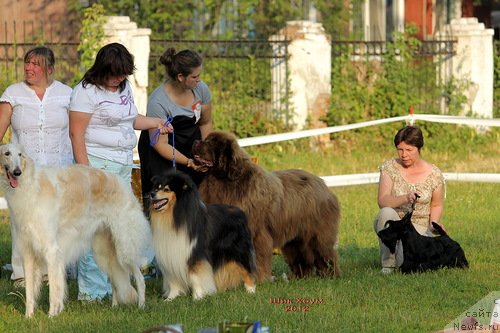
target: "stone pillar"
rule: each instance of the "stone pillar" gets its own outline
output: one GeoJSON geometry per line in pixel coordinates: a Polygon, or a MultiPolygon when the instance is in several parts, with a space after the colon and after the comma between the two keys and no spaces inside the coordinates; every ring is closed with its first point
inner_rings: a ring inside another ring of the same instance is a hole
{"type": "MultiPolygon", "coordinates": [[[[289,57],[287,62],[290,87],[290,95],[289,102],[292,116],[291,123],[295,129],[302,129],[307,126],[312,128],[325,127],[324,123],[318,119],[326,114],[330,106],[331,86],[331,38],[326,33],[321,24],[308,21],[289,21],[285,27],[269,39],[274,40],[289,40],[288,53],[289,57]]],[[[281,80],[280,87],[286,87],[286,75],[276,76],[284,71],[278,69],[284,65],[277,63],[272,65],[273,81],[281,80]]],[[[284,88],[279,91],[273,90],[273,106],[280,105],[285,93],[284,88]]]]}
{"type": "Polygon", "coordinates": [[[456,51],[457,55],[452,58],[452,76],[458,79],[464,79],[470,82],[466,95],[468,100],[468,106],[463,110],[464,114],[470,111],[481,117],[493,118],[493,80],[494,70],[493,47],[493,37],[494,33],[493,29],[486,29],[483,23],[479,23],[476,17],[463,18],[453,19],[450,24],[446,26],[445,31],[441,35],[453,38],[457,40],[456,51]]]}
{"type": "Polygon", "coordinates": [[[148,93],[147,92],[150,45],[150,38],[151,30],[138,28],[136,22],[131,22],[129,16],[108,16],[104,26],[105,38],[104,44],[115,42],[123,44],[134,56],[134,60],[136,68],[134,75],[128,78],[131,84],[133,90],[135,103],[140,113],[146,115],[148,93]]]}

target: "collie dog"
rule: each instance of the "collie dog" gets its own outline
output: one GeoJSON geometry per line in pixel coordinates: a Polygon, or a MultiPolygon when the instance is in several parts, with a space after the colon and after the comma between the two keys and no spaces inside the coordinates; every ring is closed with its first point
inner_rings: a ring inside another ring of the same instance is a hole
{"type": "Polygon", "coordinates": [[[151,194],[150,217],[157,263],[163,275],[163,297],[171,300],[180,295],[191,291],[193,299],[200,299],[209,294],[236,287],[243,281],[247,292],[255,292],[255,254],[245,214],[238,208],[226,205],[205,205],[201,200],[196,186],[189,176],[178,171],[172,171],[152,178],[153,188],[151,194]]]}
{"type": "Polygon", "coordinates": [[[137,302],[141,308],[145,303],[145,283],[140,267],[145,245],[151,241],[151,230],[143,212],[129,185],[122,181],[118,176],[85,165],[74,165],[56,168],[37,168],[19,145],[8,144],[0,147],[0,183],[9,207],[12,227],[16,229],[16,242],[21,250],[26,284],[26,317],[33,317],[42,279],[42,272],[47,268],[49,285],[49,316],[55,316],[63,310],[66,291],[65,268],[67,264],[77,261],[81,255],[92,247],[97,264],[109,275],[112,285],[112,305],[137,302]],[[136,290],[131,283],[131,275],[135,279],[136,290]]]}

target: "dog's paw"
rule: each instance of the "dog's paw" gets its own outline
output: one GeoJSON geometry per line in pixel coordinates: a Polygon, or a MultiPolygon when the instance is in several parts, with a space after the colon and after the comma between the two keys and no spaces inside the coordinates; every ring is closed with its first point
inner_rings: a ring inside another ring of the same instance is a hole
{"type": "Polygon", "coordinates": [[[56,316],[62,312],[63,308],[63,304],[61,302],[60,304],[50,305],[49,313],[48,314],[49,318],[55,317],[56,316]]]}
{"type": "Polygon", "coordinates": [[[245,285],[245,288],[248,293],[255,293],[256,291],[256,286],[255,284],[253,285],[245,285]]]}
{"type": "Polygon", "coordinates": [[[30,311],[26,310],[25,315],[26,318],[32,318],[34,314],[34,311],[32,310],[30,311]]]}
{"type": "Polygon", "coordinates": [[[206,294],[198,293],[193,293],[193,295],[192,296],[194,301],[198,301],[204,298],[206,294]]]}
{"type": "Polygon", "coordinates": [[[212,288],[208,289],[198,288],[193,288],[192,293],[193,300],[197,301],[202,299],[208,295],[212,295],[216,293],[216,291],[215,286],[212,290],[212,288]]]}
{"type": "Polygon", "coordinates": [[[176,295],[171,295],[170,293],[166,293],[162,295],[164,299],[164,301],[173,301],[176,297],[180,296],[178,294],[176,295]]]}

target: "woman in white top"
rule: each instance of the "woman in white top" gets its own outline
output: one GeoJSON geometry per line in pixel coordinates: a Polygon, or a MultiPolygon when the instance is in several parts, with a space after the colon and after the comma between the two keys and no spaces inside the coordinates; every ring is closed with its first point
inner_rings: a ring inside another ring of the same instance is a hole
{"type": "MultiPolygon", "coordinates": [[[[51,49],[42,46],[31,49],[24,55],[24,81],[10,85],[4,92],[0,98],[0,138],[3,140],[9,126],[11,126],[11,142],[21,144],[30,158],[39,166],[57,166],[73,164],[73,156],[69,135],[69,125],[68,110],[72,88],[52,78],[55,62],[54,54],[51,49]]],[[[23,282],[24,275],[19,250],[13,242],[12,247],[12,265],[13,271],[11,279],[23,282]]],[[[14,240],[15,229],[11,229],[14,240]]]]}
{"type": "MultiPolygon", "coordinates": [[[[133,57],[125,47],[118,43],[111,43],[101,48],[98,52],[94,63],[73,91],[70,104],[70,136],[76,163],[88,165],[117,174],[126,182],[130,184],[133,161],[133,149],[137,142],[135,130],[158,130],[161,135],[172,131],[172,127],[165,125],[165,119],[148,117],[139,114],[134,102],[132,90],[127,77],[133,74],[135,67],[133,57]]],[[[101,300],[112,292],[106,274],[98,269],[91,252],[80,260],[78,270],[79,300],[101,300]]]]}

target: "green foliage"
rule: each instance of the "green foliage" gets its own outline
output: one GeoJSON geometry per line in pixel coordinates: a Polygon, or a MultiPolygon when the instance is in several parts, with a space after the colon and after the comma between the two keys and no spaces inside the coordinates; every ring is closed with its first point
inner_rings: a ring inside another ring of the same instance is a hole
{"type": "Polygon", "coordinates": [[[494,43],[494,94],[493,115],[494,118],[500,118],[500,41],[496,40],[494,43]]]}
{"type": "Polygon", "coordinates": [[[191,41],[170,40],[163,42],[151,42],[151,55],[149,81],[149,88],[150,92],[160,85],[166,77],[164,66],[156,60],[166,48],[173,47],[178,51],[185,49],[194,49],[203,56],[203,71],[200,79],[207,83],[212,93],[213,121],[215,128],[233,132],[239,137],[257,136],[284,130],[283,117],[279,110],[271,110],[271,76],[269,56],[271,51],[270,46],[266,41],[259,44],[237,43],[230,41],[217,41],[200,43],[195,40],[191,41]],[[249,49],[250,45],[259,49],[259,51],[249,49]]]}
{"type": "Polygon", "coordinates": [[[104,27],[105,20],[104,13],[104,7],[99,4],[93,4],[92,6],[83,10],[83,18],[80,33],[80,42],[77,49],[80,55],[80,62],[81,72],[83,73],[91,67],[98,51],[102,46],[104,38],[104,27]]]}
{"type": "MultiPolygon", "coordinates": [[[[250,0],[233,1],[215,0],[202,1],[194,0],[177,1],[153,0],[145,1],[123,0],[118,1],[110,0],[95,0],[90,3],[98,3],[103,5],[107,14],[112,15],[127,15],[140,26],[152,29],[152,38],[198,39],[209,38],[247,38],[266,39],[284,27],[287,21],[305,19],[309,8],[309,1],[268,0],[264,1],[250,0]]],[[[317,0],[313,2],[320,11],[320,15],[329,23],[330,32],[336,33],[342,30],[347,26],[349,13],[342,0],[317,0]],[[338,28],[342,21],[342,28],[338,28]]]]}
{"type": "MultiPolygon", "coordinates": [[[[445,83],[436,82],[440,65],[435,61],[442,61],[437,56],[433,59],[419,55],[422,42],[412,36],[416,31],[414,27],[408,26],[405,34],[396,32],[392,42],[378,44],[381,49],[385,45],[386,49],[378,56],[371,56],[361,57],[353,55],[356,48],[364,47],[362,43],[344,47],[341,55],[332,59],[332,99],[331,108],[324,120],[331,126],[335,125],[353,123],[373,119],[380,119],[398,116],[407,115],[409,108],[413,107],[416,113],[424,113],[437,114],[442,113],[444,104],[448,114],[456,115],[463,110],[466,100],[464,93],[468,83],[462,80],[453,79],[445,83]]],[[[390,135],[385,138],[390,139],[390,135]]]]}
{"type": "Polygon", "coordinates": [[[12,70],[13,66],[8,66],[4,64],[0,64],[0,71],[2,74],[0,77],[0,93],[3,93],[7,87],[13,83],[13,78],[14,74],[12,70]]]}
{"type": "Polygon", "coordinates": [[[361,17],[361,13],[358,15],[354,15],[352,11],[362,7],[359,5],[365,1],[363,0],[350,0],[347,6],[345,1],[315,0],[314,4],[319,13],[320,20],[326,32],[331,35],[333,40],[355,39],[362,39],[363,36],[351,35],[350,27],[351,21],[357,17],[361,17]]]}

